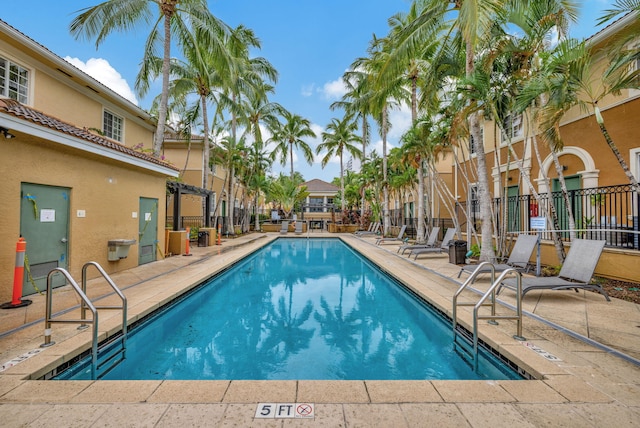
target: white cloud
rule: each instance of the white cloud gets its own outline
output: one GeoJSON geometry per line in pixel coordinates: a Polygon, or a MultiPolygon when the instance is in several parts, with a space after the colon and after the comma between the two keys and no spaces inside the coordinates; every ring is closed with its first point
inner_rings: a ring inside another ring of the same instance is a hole
{"type": "Polygon", "coordinates": [[[324,97],[329,100],[337,100],[341,98],[347,92],[347,88],[341,76],[340,78],[336,79],[336,80],[325,83],[322,88],[321,92],[324,97]]]}
{"type": "Polygon", "coordinates": [[[392,125],[391,129],[390,129],[388,134],[388,138],[393,139],[399,140],[402,136],[411,126],[411,110],[409,106],[403,104],[399,109],[394,109],[389,112],[389,121],[392,125]]]}
{"type": "Polygon", "coordinates": [[[312,96],[315,91],[316,87],[314,83],[308,85],[304,85],[301,89],[301,95],[304,97],[308,97],[312,96]]]}
{"type": "Polygon", "coordinates": [[[107,60],[100,58],[91,58],[84,62],[81,59],[68,57],[63,58],[68,62],[84,72],[123,97],[138,106],[138,100],[126,81],[117,70],[112,67],[107,60]]]}

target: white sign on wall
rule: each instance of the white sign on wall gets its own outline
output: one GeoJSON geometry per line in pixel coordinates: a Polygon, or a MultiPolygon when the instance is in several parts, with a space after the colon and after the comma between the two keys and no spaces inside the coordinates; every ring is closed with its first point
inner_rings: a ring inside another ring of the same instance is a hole
{"type": "Polygon", "coordinates": [[[531,217],[530,220],[530,228],[536,230],[546,230],[546,217],[531,217]]]}

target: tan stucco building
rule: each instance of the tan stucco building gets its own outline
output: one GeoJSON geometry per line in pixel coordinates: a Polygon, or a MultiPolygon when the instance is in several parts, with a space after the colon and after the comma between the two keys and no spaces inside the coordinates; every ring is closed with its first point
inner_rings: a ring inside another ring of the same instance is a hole
{"type": "MultiPolygon", "coordinates": [[[[16,242],[21,235],[27,241],[23,296],[45,288],[48,272],[55,267],[65,268],[79,283],[83,265],[89,261],[98,262],[108,274],[153,261],[163,256],[166,189],[166,178],[178,176],[178,169],[170,164],[150,156],[139,148],[151,148],[155,126],[148,114],[4,22],[0,21],[0,129],[0,172],[4,182],[0,189],[0,297],[3,302],[11,299],[14,270],[16,242]]],[[[60,275],[52,280],[54,285],[65,284],[60,275]]],[[[97,273],[90,269],[90,277],[97,273]]]]}

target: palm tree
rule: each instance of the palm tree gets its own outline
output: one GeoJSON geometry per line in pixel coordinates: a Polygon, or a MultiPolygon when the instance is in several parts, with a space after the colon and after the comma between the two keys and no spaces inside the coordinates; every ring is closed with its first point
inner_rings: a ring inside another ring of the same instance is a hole
{"type": "Polygon", "coordinates": [[[307,137],[315,138],[316,134],[311,128],[311,122],[307,119],[285,110],[282,113],[285,123],[278,123],[271,140],[277,144],[272,153],[273,161],[279,155],[281,158],[281,164],[285,166],[288,155],[290,159],[290,177],[294,176],[293,152],[295,148],[302,151],[305,159],[311,165],[313,162],[313,152],[310,146],[302,138],[307,137]]]}
{"type": "Polygon", "coordinates": [[[368,48],[369,56],[357,59],[350,68],[354,70],[361,70],[367,75],[363,83],[366,87],[362,93],[366,93],[371,112],[377,123],[382,140],[383,199],[383,234],[388,235],[390,226],[389,209],[387,142],[388,133],[391,126],[388,120],[389,110],[397,106],[400,101],[408,100],[408,93],[403,86],[402,76],[388,79],[381,79],[384,67],[388,60],[389,54],[393,47],[387,39],[380,39],[374,36],[368,48]]]}
{"type": "MultiPolygon", "coordinates": [[[[322,138],[323,142],[316,147],[316,154],[318,155],[323,151],[327,151],[320,162],[323,169],[334,156],[338,156],[340,163],[340,181],[341,193],[344,197],[345,192],[344,179],[344,168],[343,159],[345,151],[349,153],[354,158],[359,159],[361,156],[361,151],[353,144],[360,143],[360,139],[355,133],[357,127],[357,123],[353,121],[347,116],[341,120],[334,118],[322,134],[322,138]]],[[[341,197],[341,211],[345,212],[345,198],[341,197]]]]}
{"type": "MultiPolygon", "coordinates": [[[[480,34],[484,34],[499,17],[504,8],[506,0],[426,0],[425,5],[420,14],[407,28],[399,32],[394,44],[395,48],[388,63],[393,63],[393,58],[405,56],[412,50],[415,45],[425,40],[441,39],[440,50],[434,57],[436,62],[442,52],[447,52],[454,44],[465,48],[465,69],[466,75],[472,75],[474,68],[476,49],[480,34]],[[445,22],[449,23],[444,32],[442,29],[445,22]]],[[[482,231],[481,260],[492,260],[495,256],[492,239],[492,228],[493,220],[487,167],[484,146],[480,137],[480,128],[477,113],[472,113],[469,117],[469,127],[472,138],[476,141],[476,157],[478,180],[477,188],[482,224],[482,231]]]]}
{"type": "MultiPolygon", "coordinates": [[[[366,148],[370,141],[370,127],[368,119],[371,113],[370,98],[366,92],[367,88],[366,82],[367,74],[357,70],[350,70],[343,75],[342,80],[347,87],[347,91],[343,96],[341,100],[335,102],[330,105],[331,110],[341,108],[356,121],[360,120],[361,124],[360,126],[362,134],[361,139],[362,144],[361,161],[361,170],[364,170],[366,159],[366,148]]],[[[363,191],[361,197],[361,208],[363,213],[365,208],[365,192],[363,191]]],[[[361,227],[364,227],[364,216],[361,216],[361,227]]]]}
{"type": "Polygon", "coordinates": [[[281,209],[285,212],[285,217],[289,217],[296,204],[303,202],[309,194],[305,186],[301,185],[303,181],[299,177],[295,175],[291,177],[280,174],[278,178],[272,181],[269,189],[268,196],[269,201],[276,204],[281,209]]]}
{"type": "Polygon", "coordinates": [[[145,49],[141,69],[137,77],[135,86],[141,96],[145,95],[149,88],[153,59],[161,46],[163,51],[161,99],[158,112],[158,123],[154,138],[153,149],[154,155],[159,156],[162,148],[167,112],[170,72],[171,44],[175,43],[182,46],[195,38],[195,29],[199,32],[212,55],[223,55],[224,51],[220,38],[226,31],[226,25],[211,14],[205,0],[107,0],[97,5],[79,10],[79,14],[70,23],[70,32],[77,39],[95,39],[96,49],[110,33],[130,30],[139,24],[153,23],[151,31],[145,43],[145,49]],[[162,21],[162,31],[159,30],[162,21]],[[172,34],[177,37],[172,40],[172,34]]]}
{"type": "MultiPolygon", "coordinates": [[[[250,58],[250,48],[260,48],[260,42],[253,31],[243,26],[238,26],[232,30],[226,42],[227,49],[232,60],[232,67],[226,75],[226,79],[220,89],[222,93],[221,101],[223,106],[230,112],[231,117],[230,124],[231,142],[238,141],[237,130],[239,122],[239,116],[245,123],[247,114],[246,105],[243,101],[245,97],[253,95],[259,97],[267,94],[259,95],[261,91],[269,91],[264,79],[274,82],[277,80],[277,72],[270,63],[263,58],[250,58]]],[[[227,193],[232,196],[235,183],[235,166],[233,165],[227,185],[227,193]]],[[[230,220],[228,224],[229,229],[233,228],[234,206],[232,202],[228,207],[230,220]]]]}

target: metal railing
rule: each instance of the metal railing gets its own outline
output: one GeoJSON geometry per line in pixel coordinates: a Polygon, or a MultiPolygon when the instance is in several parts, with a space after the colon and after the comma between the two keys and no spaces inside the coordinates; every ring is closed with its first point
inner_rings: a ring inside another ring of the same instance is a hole
{"type": "Polygon", "coordinates": [[[93,328],[92,335],[91,358],[91,380],[97,379],[98,361],[98,309],[111,309],[122,310],[122,328],[121,341],[122,347],[120,351],[110,356],[102,365],[115,361],[108,370],[125,358],[126,349],[127,327],[127,300],[125,296],[115,284],[101,266],[96,262],[91,261],[84,264],[82,271],[82,286],[79,286],[71,276],[68,271],[63,268],[58,267],[50,271],[47,277],[46,302],[45,309],[45,329],[44,336],[45,340],[41,347],[46,347],[56,344],[51,339],[51,323],[75,323],[80,324],[79,330],[87,328],[88,324],[92,324],[93,328]],[[81,299],[80,308],[80,319],[53,319],[52,308],[52,282],[53,276],[57,273],[62,274],[81,299]],[[87,296],[87,271],[90,266],[94,266],[122,301],[122,306],[95,306],[87,296]],[[92,319],[87,319],[86,314],[88,309],[92,314],[92,319]],[[121,357],[116,361],[114,360],[118,357],[121,357]]]}
{"type": "Polygon", "coordinates": [[[517,325],[516,334],[512,337],[520,342],[526,340],[522,335],[522,277],[521,273],[514,269],[507,269],[495,280],[495,269],[494,265],[488,262],[482,262],[477,267],[455,293],[452,299],[452,325],[454,336],[454,344],[458,344],[457,339],[462,334],[458,327],[457,314],[457,310],[458,306],[473,306],[472,347],[473,351],[472,356],[477,362],[479,336],[478,331],[478,320],[483,319],[487,319],[490,324],[497,324],[497,319],[516,320],[517,325]],[[516,279],[516,302],[515,315],[500,315],[496,314],[496,302],[506,307],[507,305],[496,299],[496,289],[502,286],[503,279],[509,275],[515,275],[516,279]],[[482,273],[486,273],[486,268],[489,268],[491,275],[491,285],[487,291],[483,294],[477,302],[458,302],[459,295],[468,288],[475,280],[478,275],[482,273]],[[484,306],[490,306],[491,310],[491,315],[479,315],[479,309],[484,306]],[[489,303],[486,299],[490,299],[489,303]]]}
{"type": "MultiPolygon", "coordinates": [[[[640,250],[639,224],[640,202],[640,194],[632,189],[631,185],[618,185],[593,188],[569,190],[568,197],[575,224],[576,237],[606,240],[607,246],[612,247],[640,250]]],[[[493,210],[498,227],[509,232],[529,231],[530,219],[541,215],[546,211],[550,211],[550,199],[556,208],[557,214],[555,229],[561,231],[562,240],[570,240],[568,208],[561,191],[555,191],[550,193],[542,193],[539,200],[530,195],[511,196],[504,199],[497,198],[493,200],[493,210]],[[501,224],[506,217],[507,225],[501,224]]],[[[480,222],[478,201],[471,201],[470,213],[472,222],[478,231],[480,222]]],[[[465,202],[458,204],[458,218],[465,224],[464,210],[467,208],[465,202]]],[[[551,232],[544,232],[542,239],[551,239],[551,232]]]]}

